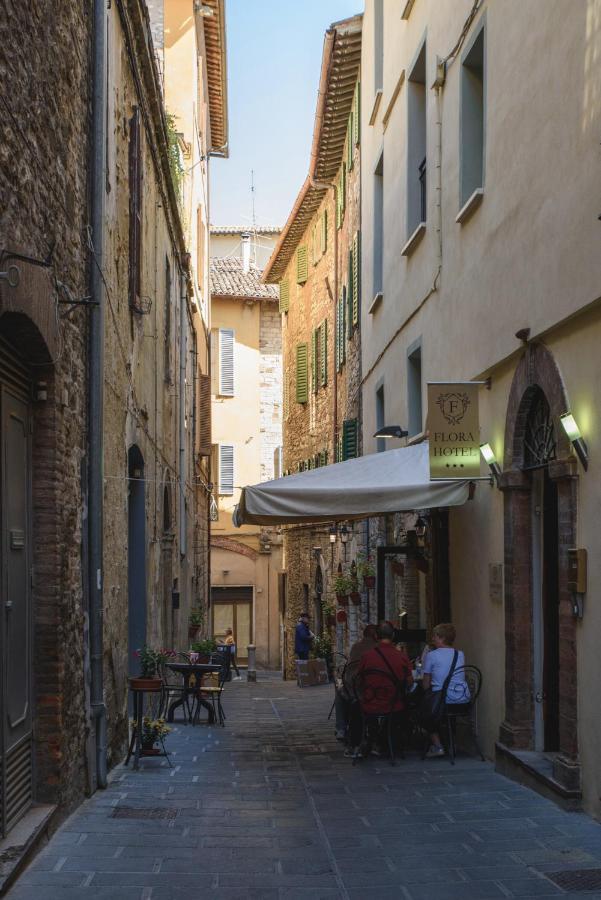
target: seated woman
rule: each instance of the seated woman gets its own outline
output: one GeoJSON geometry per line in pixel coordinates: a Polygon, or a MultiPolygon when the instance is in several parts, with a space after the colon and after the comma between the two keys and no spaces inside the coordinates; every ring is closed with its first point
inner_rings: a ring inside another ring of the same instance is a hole
{"type": "MultiPolygon", "coordinates": [[[[424,662],[423,677],[423,687],[425,691],[431,688],[433,692],[441,691],[451,669],[455,655],[454,643],[456,636],[456,628],[450,623],[441,623],[433,629],[431,645],[435,648],[429,651],[424,662]]],[[[446,691],[446,704],[455,706],[455,711],[459,712],[469,704],[470,698],[469,688],[464,675],[465,658],[463,651],[457,651],[457,656],[454,668],[446,691]]],[[[445,752],[438,732],[431,732],[431,745],[426,756],[431,757],[444,756],[445,752]]]]}

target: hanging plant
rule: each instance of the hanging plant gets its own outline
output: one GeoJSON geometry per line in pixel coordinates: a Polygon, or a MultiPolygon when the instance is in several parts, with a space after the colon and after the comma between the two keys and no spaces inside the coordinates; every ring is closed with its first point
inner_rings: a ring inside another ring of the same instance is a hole
{"type": "Polygon", "coordinates": [[[349,576],[342,573],[339,573],[334,580],[334,591],[339,605],[344,606],[348,605],[348,598],[353,589],[353,585],[352,580],[349,576]]]}
{"type": "Polygon", "coordinates": [[[336,619],[337,623],[342,624],[346,623],[347,621],[347,613],[345,609],[339,609],[336,614],[336,619]]]}

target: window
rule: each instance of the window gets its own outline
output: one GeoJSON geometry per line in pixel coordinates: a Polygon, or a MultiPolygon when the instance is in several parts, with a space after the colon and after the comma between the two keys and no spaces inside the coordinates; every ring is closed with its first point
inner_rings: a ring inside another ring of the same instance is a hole
{"type": "Polygon", "coordinates": [[[299,343],[296,348],[296,398],[297,402],[303,404],[308,402],[308,347],[306,343],[299,343]]]}
{"type": "MultiPolygon", "coordinates": [[[[376,431],[385,426],[385,406],[384,385],[380,385],[376,391],[376,431]]],[[[376,448],[378,453],[386,450],[386,442],[384,438],[378,438],[376,448]]]]}
{"type": "Polygon", "coordinates": [[[142,221],[142,162],[140,113],[136,106],[129,122],[129,275],[129,304],[132,309],[139,310],[141,302],[141,257],[142,221]]]}
{"type": "Polygon", "coordinates": [[[198,382],[199,386],[198,393],[199,442],[198,447],[198,452],[200,456],[210,456],[211,450],[211,380],[209,375],[200,373],[198,377],[198,382]]]}
{"type": "Polygon", "coordinates": [[[234,449],[233,445],[219,444],[219,495],[233,495],[234,491],[234,449]]]}
{"type": "Polygon", "coordinates": [[[320,386],[327,386],[327,347],[328,341],[327,324],[327,320],[324,320],[320,326],[319,331],[319,336],[320,374],[320,386]]]}
{"type": "Polygon", "coordinates": [[[297,284],[304,284],[308,278],[308,266],[307,245],[300,245],[297,250],[297,284]]]}
{"type": "Polygon", "coordinates": [[[350,294],[349,307],[351,315],[349,317],[349,334],[352,335],[352,328],[359,325],[360,296],[361,286],[361,260],[360,256],[361,250],[360,232],[358,230],[354,235],[351,253],[351,267],[349,273],[349,288],[350,294]]]}
{"type": "Polygon", "coordinates": [[[233,329],[219,328],[219,394],[223,396],[234,397],[234,349],[235,345],[233,329]]]}
{"type": "Polygon", "coordinates": [[[384,0],[375,0],[374,5],[374,92],[383,90],[383,67],[384,45],[384,13],[383,15],[384,0]]]}
{"type": "Polygon", "coordinates": [[[336,225],[339,230],[342,227],[346,205],[346,163],[343,161],[339,174],[338,182],[336,190],[336,225]]]}
{"type": "Polygon", "coordinates": [[[485,47],[485,31],[483,26],[463,58],[461,70],[461,122],[460,145],[460,170],[461,174],[460,193],[460,207],[464,206],[476,190],[483,187],[484,179],[484,121],[485,75],[484,57],[485,47]]]}
{"type": "Polygon", "coordinates": [[[357,81],[355,88],[353,103],[353,145],[359,145],[360,141],[360,82],[357,81]]]}
{"type": "Polygon", "coordinates": [[[343,421],[342,446],[342,459],[346,460],[358,457],[358,422],[357,418],[343,421]]]}
{"type": "Polygon", "coordinates": [[[418,434],[422,431],[422,376],[421,345],[419,343],[409,348],[407,359],[408,359],[407,375],[408,397],[408,430],[410,436],[418,434]]]}
{"type": "Polygon", "coordinates": [[[407,237],[411,236],[422,222],[426,221],[427,198],[426,187],[426,44],[423,43],[408,79],[408,115],[407,178],[407,237]]]}
{"type": "Polygon", "coordinates": [[[343,286],[341,295],[338,299],[336,305],[336,314],[335,353],[335,362],[337,371],[340,371],[345,361],[345,325],[347,289],[343,286]]]}
{"type": "Polygon", "coordinates": [[[285,279],[280,282],[279,289],[279,310],[281,314],[287,313],[289,309],[289,298],[290,292],[288,279],[285,279]]]}
{"type": "Polygon", "coordinates": [[[171,384],[171,344],[172,312],[172,284],[171,267],[168,256],[165,260],[165,313],[164,336],[164,381],[171,384]]]}
{"type": "Polygon", "coordinates": [[[375,169],[374,178],[374,234],[373,257],[373,291],[374,297],[383,292],[383,251],[384,229],[383,209],[384,189],[384,155],[382,154],[375,169]]]}

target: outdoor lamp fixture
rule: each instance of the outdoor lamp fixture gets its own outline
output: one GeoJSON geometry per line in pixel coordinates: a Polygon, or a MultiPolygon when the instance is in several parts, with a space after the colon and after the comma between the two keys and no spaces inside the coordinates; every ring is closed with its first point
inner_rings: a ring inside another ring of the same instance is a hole
{"type": "Polygon", "coordinates": [[[573,415],[569,412],[560,416],[560,421],[567,436],[571,442],[578,457],[584,469],[588,470],[588,451],[587,446],[583,438],[573,415]]]}
{"type": "Polygon", "coordinates": [[[426,521],[419,515],[415,522],[414,527],[415,532],[418,540],[423,540],[425,537],[427,525],[426,521]]]}
{"type": "Polygon", "coordinates": [[[501,474],[501,468],[497,461],[493,450],[489,443],[484,443],[480,445],[480,450],[483,458],[489,467],[492,475],[497,483],[498,484],[501,474]]]}
{"type": "Polygon", "coordinates": [[[341,527],[340,532],[340,538],[343,544],[346,544],[348,540],[349,536],[349,530],[345,524],[344,523],[341,527]]]}
{"type": "Polygon", "coordinates": [[[395,438],[399,439],[408,436],[408,432],[398,425],[394,425],[390,426],[385,426],[376,431],[373,437],[376,438],[395,438]]]}
{"type": "Polygon", "coordinates": [[[334,545],[336,543],[337,537],[337,529],[335,524],[330,527],[329,532],[329,538],[330,544],[334,545]]]}

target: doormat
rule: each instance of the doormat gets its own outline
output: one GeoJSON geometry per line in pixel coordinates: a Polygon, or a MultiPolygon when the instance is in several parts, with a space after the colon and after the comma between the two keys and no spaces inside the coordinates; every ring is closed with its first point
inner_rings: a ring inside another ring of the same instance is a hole
{"type": "Polygon", "coordinates": [[[597,890],[601,889],[601,868],[590,868],[592,869],[568,870],[551,873],[545,873],[547,878],[554,882],[558,886],[566,890],[575,892],[597,890]]]}
{"type": "Polygon", "coordinates": [[[115,808],[112,814],[112,818],[125,819],[172,819],[176,818],[178,810],[173,808],[134,808],[125,806],[121,806],[115,808]]]}

